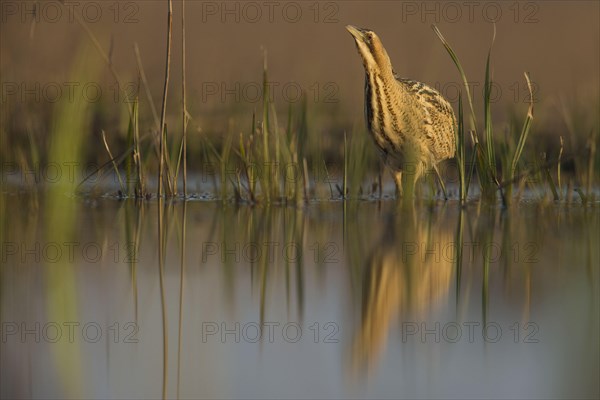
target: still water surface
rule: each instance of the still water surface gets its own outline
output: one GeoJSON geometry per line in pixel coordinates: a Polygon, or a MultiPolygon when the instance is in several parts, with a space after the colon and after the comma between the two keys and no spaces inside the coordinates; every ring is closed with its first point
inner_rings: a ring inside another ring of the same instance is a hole
{"type": "Polygon", "coordinates": [[[589,397],[599,397],[599,324],[600,214],[595,206],[517,204],[506,210],[474,204],[462,209],[455,203],[420,204],[399,209],[393,201],[317,202],[299,206],[236,206],[204,201],[167,203],[159,223],[159,203],[43,196],[5,195],[3,200],[1,289],[2,349],[1,355],[2,397],[111,398],[336,398],[589,397]]]}

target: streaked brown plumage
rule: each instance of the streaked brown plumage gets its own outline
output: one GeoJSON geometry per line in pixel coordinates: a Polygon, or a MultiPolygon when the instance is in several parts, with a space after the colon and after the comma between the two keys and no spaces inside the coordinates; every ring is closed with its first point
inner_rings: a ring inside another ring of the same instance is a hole
{"type": "Polygon", "coordinates": [[[436,165],[442,160],[453,157],[455,153],[455,140],[454,129],[456,122],[452,107],[436,90],[420,82],[399,77],[394,71],[389,57],[380,39],[373,31],[348,25],[346,29],[350,32],[354,39],[365,69],[365,115],[368,128],[381,152],[384,162],[392,171],[398,193],[402,193],[402,173],[406,177],[405,182],[413,187],[416,180],[431,168],[437,170],[436,165]]]}

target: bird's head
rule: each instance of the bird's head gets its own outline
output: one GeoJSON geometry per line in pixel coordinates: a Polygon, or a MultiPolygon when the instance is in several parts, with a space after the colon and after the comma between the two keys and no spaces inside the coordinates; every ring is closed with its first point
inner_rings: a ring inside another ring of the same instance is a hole
{"type": "Polygon", "coordinates": [[[392,68],[390,59],[380,39],[375,32],[369,29],[355,27],[351,25],[347,25],[346,28],[353,37],[360,55],[363,61],[364,67],[367,72],[375,70],[391,72],[392,68]]]}

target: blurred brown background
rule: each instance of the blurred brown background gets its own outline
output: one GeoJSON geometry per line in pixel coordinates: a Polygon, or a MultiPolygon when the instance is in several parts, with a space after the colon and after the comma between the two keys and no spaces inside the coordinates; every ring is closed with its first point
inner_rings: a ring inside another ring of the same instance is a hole
{"type": "MultiPolygon", "coordinates": [[[[475,107],[481,113],[485,61],[493,32],[492,21],[496,21],[497,36],[492,55],[493,66],[495,122],[500,132],[508,122],[507,111],[515,108],[520,116],[526,112],[527,91],[522,72],[529,71],[534,85],[536,103],[536,131],[564,134],[565,125],[559,99],[571,109],[584,109],[585,118],[597,118],[600,59],[600,3],[596,1],[500,1],[492,2],[374,1],[221,2],[187,0],[187,44],[188,108],[200,130],[248,128],[252,109],[261,110],[258,92],[262,82],[263,48],[267,50],[269,79],[274,82],[273,97],[279,109],[287,110],[287,103],[299,105],[299,88],[307,93],[308,110],[317,122],[312,126],[324,134],[333,126],[337,131],[363,125],[363,69],[352,39],[343,27],[348,24],[371,28],[381,36],[398,74],[423,81],[438,88],[455,104],[460,83],[456,68],[430,26],[435,23],[453,46],[461,60],[474,89],[475,107]],[[236,118],[240,111],[248,118],[236,118]]],[[[44,85],[69,81],[69,70],[76,53],[90,40],[71,13],[80,14],[111,58],[122,80],[132,85],[137,83],[137,68],[133,45],[137,42],[157,109],[163,92],[167,1],[83,1],[62,6],[57,1],[40,1],[33,16],[34,1],[2,1],[1,56],[2,103],[30,102],[33,96],[19,88],[15,93],[13,84],[38,85],[44,102],[44,85]]],[[[169,117],[178,120],[181,86],[181,2],[175,0],[173,18],[173,51],[169,117]]],[[[109,99],[116,96],[115,83],[97,52],[93,49],[87,53],[103,65],[102,96],[109,99]]]]}

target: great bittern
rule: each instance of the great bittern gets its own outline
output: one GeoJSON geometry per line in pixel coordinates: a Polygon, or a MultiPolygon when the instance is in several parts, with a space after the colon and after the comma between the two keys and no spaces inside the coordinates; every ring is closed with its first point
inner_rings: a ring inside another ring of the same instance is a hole
{"type": "Polygon", "coordinates": [[[442,160],[453,157],[455,153],[455,141],[454,128],[456,121],[452,107],[436,90],[420,82],[399,77],[394,71],[389,57],[380,39],[373,31],[348,25],[346,28],[354,38],[365,69],[365,116],[368,128],[378,147],[385,164],[390,168],[396,184],[397,193],[402,194],[402,173],[411,193],[418,178],[432,168],[436,171],[445,196],[445,189],[436,164],[442,160]]]}

